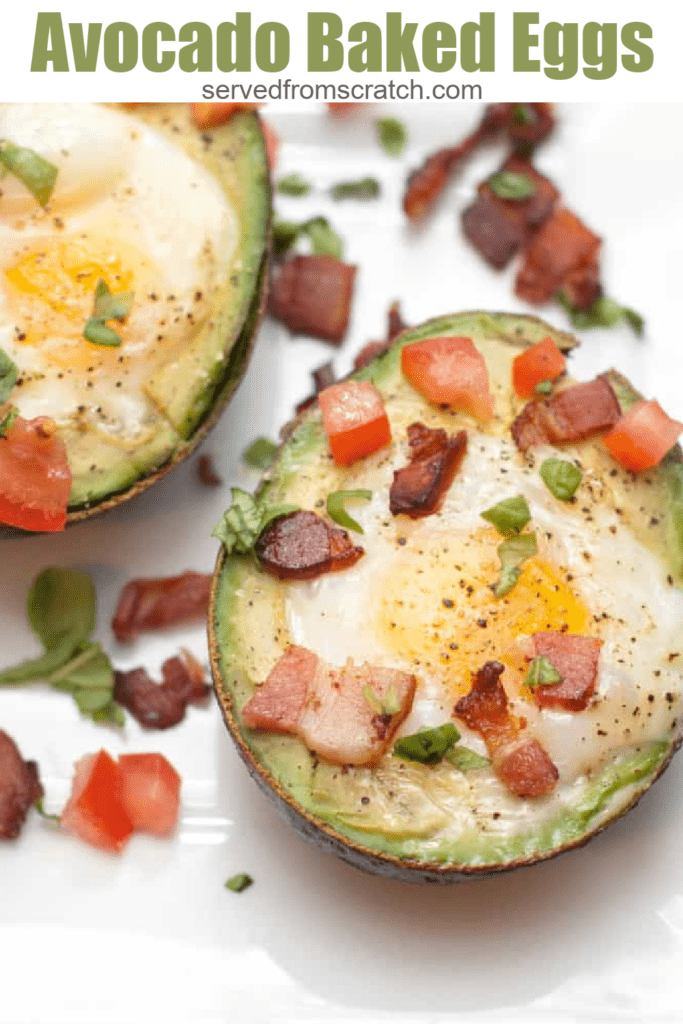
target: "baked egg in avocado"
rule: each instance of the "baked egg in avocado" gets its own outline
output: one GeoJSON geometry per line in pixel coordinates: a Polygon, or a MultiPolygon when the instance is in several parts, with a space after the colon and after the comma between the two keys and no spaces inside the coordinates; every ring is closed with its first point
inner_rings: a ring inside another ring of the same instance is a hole
{"type": "MultiPolygon", "coordinates": [[[[86,518],[146,488],[190,453],[214,422],[244,373],[264,301],[270,229],[269,171],[259,117],[254,112],[239,112],[211,131],[199,131],[186,104],[149,104],[132,111],[92,104],[6,104],[0,107],[0,160],[4,159],[0,201],[0,350],[15,379],[3,408],[24,421],[49,424],[50,444],[58,447],[70,475],[66,523],[86,518]],[[54,180],[48,195],[30,189],[34,158],[53,170],[54,180]]],[[[0,521],[29,529],[51,528],[49,516],[31,516],[30,511],[41,499],[29,485],[39,475],[40,451],[26,471],[27,490],[6,498],[20,510],[13,516],[0,499],[0,521]]],[[[21,476],[13,465],[0,479],[21,476]]],[[[6,425],[0,445],[13,437],[6,425]]]]}
{"type": "Polygon", "coordinates": [[[533,317],[473,312],[441,318],[402,333],[389,350],[295,420],[254,501],[262,531],[252,553],[241,553],[247,498],[239,492],[218,533],[225,542],[216,567],[209,625],[212,670],[226,724],[250,773],[302,835],[360,868],[404,880],[446,882],[537,862],[584,843],[632,806],[661,773],[680,742],[683,518],[683,460],[676,444],[656,466],[634,474],[615,460],[606,442],[641,396],[614,371],[579,386],[563,372],[563,355],[576,341],[533,317]],[[366,403],[364,435],[386,415],[387,427],[375,427],[376,448],[351,457],[347,445],[364,445],[356,409],[366,403]],[[457,448],[435,501],[430,485],[457,448]],[[337,515],[339,491],[354,522],[337,515]],[[448,380],[450,352],[453,366],[465,381],[448,380]],[[345,537],[328,513],[350,529],[345,537]]]}

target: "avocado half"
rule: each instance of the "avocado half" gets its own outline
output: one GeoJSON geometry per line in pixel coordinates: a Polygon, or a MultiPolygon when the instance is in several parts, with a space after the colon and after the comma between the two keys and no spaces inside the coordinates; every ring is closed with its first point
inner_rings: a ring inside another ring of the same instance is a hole
{"type": "MultiPolygon", "coordinates": [[[[261,122],[257,112],[239,112],[223,125],[203,132],[192,121],[189,104],[144,104],[131,115],[166,136],[208,170],[223,190],[234,212],[237,236],[229,265],[224,270],[220,300],[211,311],[206,323],[190,340],[181,355],[158,369],[146,387],[158,414],[152,432],[142,445],[127,449],[92,431],[63,427],[59,431],[66,444],[73,477],[67,515],[67,525],[79,522],[123,503],[153,485],[194,451],[220,416],[246,371],[266,302],[270,254],[272,208],[270,174],[261,122]]],[[[25,531],[0,525],[0,536],[28,535],[25,531]]]]}
{"type": "MultiPolygon", "coordinates": [[[[439,766],[406,764],[387,754],[376,770],[324,765],[295,737],[248,730],[241,722],[241,709],[290,641],[282,609],[287,587],[301,585],[281,582],[259,569],[254,557],[228,556],[222,548],[216,564],[208,623],[210,654],[215,690],[229,731],[252,777],[301,836],[365,871],[405,881],[446,883],[532,864],[582,845],[635,805],[668,764],[680,741],[675,720],[663,735],[620,748],[577,782],[565,806],[541,817],[539,824],[507,834],[486,827],[444,840],[435,827],[421,793],[449,783],[439,766]]],[[[404,442],[406,425],[416,419],[449,430],[478,426],[468,417],[430,406],[401,375],[400,350],[410,342],[443,335],[470,336],[486,359],[495,396],[497,415],[487,430],[503,436],[522,404],[510,387],[512,360],[522,349],[549,336],[566,352],[579,342],[535,317],[474,311],[435,319],[401,334],[388,351],[352,377],[373,382],[380,391],[392,426],[393,447],[404,442]]],[[[580,453],[590,461],[593,449],[601,471],[610,473],[611,487],[624,510],[635,510],[628,523],[633,533],[661,559],[673,587],[683,583],[683,454],[677,445],[658,468],[636,478],[615,465],[600,444],[584,442],[580,453]]],[[[286,439],[258,491],[274,503],[285,502],[319,510],[330,491],[361,486],[353,477],[353,468],[336,468],[331,459],[319,411],[316,405],[298,416],[286,431],[286,439]]],[[[624,410],[640,396],[624,378],[611,370],[610,379],[624,410]]]]}

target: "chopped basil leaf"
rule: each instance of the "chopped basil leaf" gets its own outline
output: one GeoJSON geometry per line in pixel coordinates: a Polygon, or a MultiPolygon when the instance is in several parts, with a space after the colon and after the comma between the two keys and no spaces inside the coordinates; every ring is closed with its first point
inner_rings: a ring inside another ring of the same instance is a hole
{"type": "Polygon", "coordinates": [[[525,104],[515,104],[512,111],[512,119],[515,124],[522,126],[529,126],[536,123],[536,115],[532,108],[525,104]]]}
{"type": "Polygon", "coordinates": [[[12,427],[18,416],[18,409],[14,406],[10,406],[8,410],[4,415],[0,415],[0,438],[5,437],[8,431],[12,427]]]}
{"type": "Polygon", "coordinates": [[[91,343],[103,346],[114,347],[121,346],[122,340],[119,334],[100,320],[92,317],[87,320],[83,332],[84,337],[91,343]]]}
{"type": "Polygon", "coordinates": [[[279,193],[293,197],[300,197],[309,193],[311,189],[311,184],[301,175],[295,172],[281,178],[277,184],[277,190],[279,193]]]}
{"type": "Polygon", "coordinates": [[[519,533],[530,520],[531,516],[528,504],[524,496],[519,495],[500,502],[480,514],[482,518],[491,523],[501,535],[506,536],[519,533]]]}
{"type": "Polygon", "coordinates": [[[539,656],[531,662],[526,676],[524,681],[525,685],[533,688],[538,686],[551,685],[562,681],[562,677],[546,656],[539,656]]]}
{"type": "Polygon", "coordinates": [[[43,818],[52,822],[59,823],[60,821],[60,815],[49,813],[45,811],[43,798],[42,796],[35,799],[34,805],[37,811],[43,818]]]}
{"type": "Polygon", "coordinates": [[[334,200],[354,199],[363,200],[371,200],[379,197],[381,191],[379,181],[373,177],[366,177],[355,181],[340,182],[331,189],[331,195],[334,200]]]}
{"type": "Polygon", "coordinates": [[[271,440],[265,437],[260,437],[253,441],[243,453],[243,460],[248,466],[264,470],[268,469],[272,464],[278,449],[278,445],[271,440]]]}
{"type": "Polygon", "coordinates": [[[228,879],[225,883],[225,888],[231,891],[239,893],[250,887],[253,883],[253,878],[249,875],[245,873],[238,873],[228,879]]]}
{"type": "Polygon", "coordinates": [[[285,221],[279,219],[275,220],[273,231],[274,253],[276,257],[281,256],[288,252],[301,236],[308,236],[311,246],[311,253],[315,255],[329,255],[341,260],[343,256],[343,241],[330,225],[326,218],[318,217],[300,223],[285,221]]]}
{"type": "Polygon", "coordinates": [[[369,501],[372,497],[372,491],[365,489],[356,490],[342,490],[330,493],[327,499],[327,513],[339,525],[363,535],[364,531],[361,525],[349,515],[344,506],[346,500],[364,500],[369,501]]]}
{"type": "Polygon", "coordinates": [[[488,180],[489,187],[497,197],[506,200],[524,200],[535,194],[537,189],[534,181],[528,174],[505,171],[499,171],[490,176],[488,180]]]}
{"type": "Polygon", "coordinates": [[[92,316],[86,321],[83,333],[86,339],[94,344],[111,347],[118,347],[121,343],[121,338],[118,333],[106,325],[105,321],[113,319],[122,322],[129,314],[133,306],[134,292],[112,294],[105,281],[101,277],[96,284],[92,316]]]}
{"type": "Polygon", "coordinates": [[[490,760],[465,746],[457,745],[448,750],[445,755],[446,759],[450,762],[460,771],[464,773],[471,770],[476,770],[490,766],[490,760]]]}
{"type": "Polygon", "coordinates": [[[322,217],[318,217],[307,222],[302,228],[308,236],[311,244],[311,254],[316,255],[329,255],[340,261],[343,256],[343,242],[341,238],[334,230],[326,219],[322,217]]]}
{"type": "Polygon", "coordinates": [[[531,532],[511,537],[498,546],[498,553],[501,564],[501,571],[498,581],[491,587],[496,598],[505,597],[514,587],[518,581],[521,574],[520,566],[524,560],[536,554],[537,550],[536,534],[531,532]]]}
{"type": "Polygon", "coordinates": [[[555,458],[548,458],[540,465],[539,474],[550,491],[558,500],[567,501],[573,497],[582,479],[582,473],[572,462],[555,458]]]}
{"type": "Polygon", "coordinates": [[[362,689],[362,694],[366,702],[374,713],[383,716],[390,716],[396,714],[400,709],[400,701],[398,693],[394,685],[390,683],[384,696],[380,698],[370,685],[365,685],[362,689]]]}
{"type": "Polygon", "coordinates": [[[8,398],[16,382],[18,375],[18,368],[11,358],[0,348],[0,404],[4,403],[8,398]]]}
{"type": "Polygon", "coordinates": [[[540,382],[536,385],[534,389],[536,393],[546,395],[551,393],[553,384],[551,380],[545,380],[540,382]]]}
{"type": "Polygon", "coordinates": [[[404,149],[408,139],[408,135],[407,130],[403,122],[395,118],[381,118],[376,120],[375,124],[377,129],[379,140],[386,153],[391,156],[400,156],[404,149]]]}
{"type": "Polygon", "coordinates": [[[7,140],[0,140],[0,163],[6,172],[10,173],[22,183],[41,206],[45,207],[51,198],[56,182],[58,174],[58,168],[37,153],[27,148],[21,147],[7,140]]]}
{"type": "Polygon", "coordinates": [[[100,278],[97,283],[95,290],[95,296],[92,317],[103,320],[115,319],[122,321],[130,314],[134,300],[134,292],[112,294],[104,279],[100,278]]]}
{"type": "Polygon", "coordinates": [[[268,505],[264,499],[254,497],[240,488],[234,487],[230,489],[232,494],[232,504],[215,528],[212,535],[222,542],[228,554],[235,553],[246,554],[252,552],[256,542],[267,525],[275,519],[294,511],[298,511],[298,506],[286,504],[276,505],[268,505]]]}
{"type": "Polygon", "coordinates": [[[422,730],[417,733],[399,739],[394,746],[393,755],[405,760],[419,762],[425,764],[435,764],[442,760],[447,751],[460,739],[460,734],[454,723],[448,722],[438,727],[422,730]]]}
{"type": "Polygon", "coordinates": [[[597,299],[588,310],[582,310],[571,304],[563,292],[559,292],[556,296],[557,300],[569,314],[571,325],[578,329],[588,329],[600,327],[610,328],[624,321],[631,327],[637,336],[641,336],[644,330],[644,318],[633,309],[621,305],[615,301],[604,295],[597,299]]]}
{"type": "Polygon", "coordinates": [[[96,599],[91,580],[86,575],[74,570],[48,568],[37,577],[28,595],[27,612],[32,627],[45,649],[42,655],[0,673],[0,685],[21,685],[40,679],[55,689],[71,694],[82,714],[96,721],[124,725],[123,712],[113,699],[114,674],[111,662],[99,644],[90,641],[96,618],[96,599]]]}
{"type": "Polygon", "coordinates": [[[294,244],[300,233],[301,225],[294,222],[286,221],[276,217],[273,224],[273,250],[276,257],[284,255],[294,244]]]}

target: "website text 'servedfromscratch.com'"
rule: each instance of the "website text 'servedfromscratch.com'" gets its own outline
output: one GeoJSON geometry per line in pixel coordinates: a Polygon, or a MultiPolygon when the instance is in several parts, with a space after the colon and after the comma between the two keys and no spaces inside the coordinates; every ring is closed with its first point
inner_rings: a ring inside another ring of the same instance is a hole
{"type": "Polygon", "coordinates": [[[377,101],[396,100],[483,100],[482,86],[476,84],[444,83],[438,82],[429,88],[411,78],[408,82],[397,83],[392,79],[385,83],[361,84],[332,83],[318,84],[295,82],[288,78],[278,80],[267,85],[260,83],[254,85],[239,83],[203,84],[202,99],[236,102],[262,102],[270,100],[315,100],[337,102],[377,101]]]}

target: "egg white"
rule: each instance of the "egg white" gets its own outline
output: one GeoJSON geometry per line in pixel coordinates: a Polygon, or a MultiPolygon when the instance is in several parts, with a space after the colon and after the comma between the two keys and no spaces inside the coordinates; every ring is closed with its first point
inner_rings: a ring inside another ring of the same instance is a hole
{"type": "MultiPolygon", "coordinates": [[[[482,570],[477,541],[485,525],[479,513],[503,499],[522,493],[528,501],[541,558],[570,581],[571,592],[592,617],[585,634],[602,639],[596,695],[587,710],[579,713],[539,710],[526,688],[515,684],[509,670],[503,676],[513,711],[525,719],[558,768],[561,780],[554,794],[536,801],[520,801],[508,794],[490,769],[461,776],[451,770],[449,822],[443,835],[460,835],[488,815],[489,827],[507,834],[528,829],[530,821],[546,820],[576,797],[577,789],[593,771],[639,743],[680,735],[683,593],[674,588],[661,559],[637,540],[615,507],[604,500],[604,485],[587,466],[575,503],[559,502],[543,484],[537,469],[546,456],[579,459],[578,450],[541,448],[525,461],[507,438],[470,431],[468,451],[439,513],[414,521],[388,512],[388,493],[394,470],[405,464],[407,452],[402,444],[356,464],[345,486],[373,490],[372,501],[348,507],[365,531],[357,540],[366,553],[351,569],[326,575],[313,582],[288,584],[285,601],[287,627],[292,641],[311,649],[334,664],[365,661],[415,672],[419,681],[413,709],[399,732],[404,735],[451,719],[455,699],[448,662],[437,668],[417,650],[405,651],[389,640],[381,609],[396,598],[396,581],[400,578],[402,599],[425,628],[425,646],[435,638],[447,649],[460,599],[453,575],[453,610],[442,606],[442,591],[433,588],[448,578],[434,561],[436,552],[447,549],[466,574],[482,570]],[[411,572],[405,573],[406,559],[410,559],[411,572]],[[473,817],[465,827],[462,815],[473,817]]],[[[485,754],[481,738],[458,721],[464,744],[485,754]]],[[[511,629],[510,646],[520,642],[511,629]]]]}

